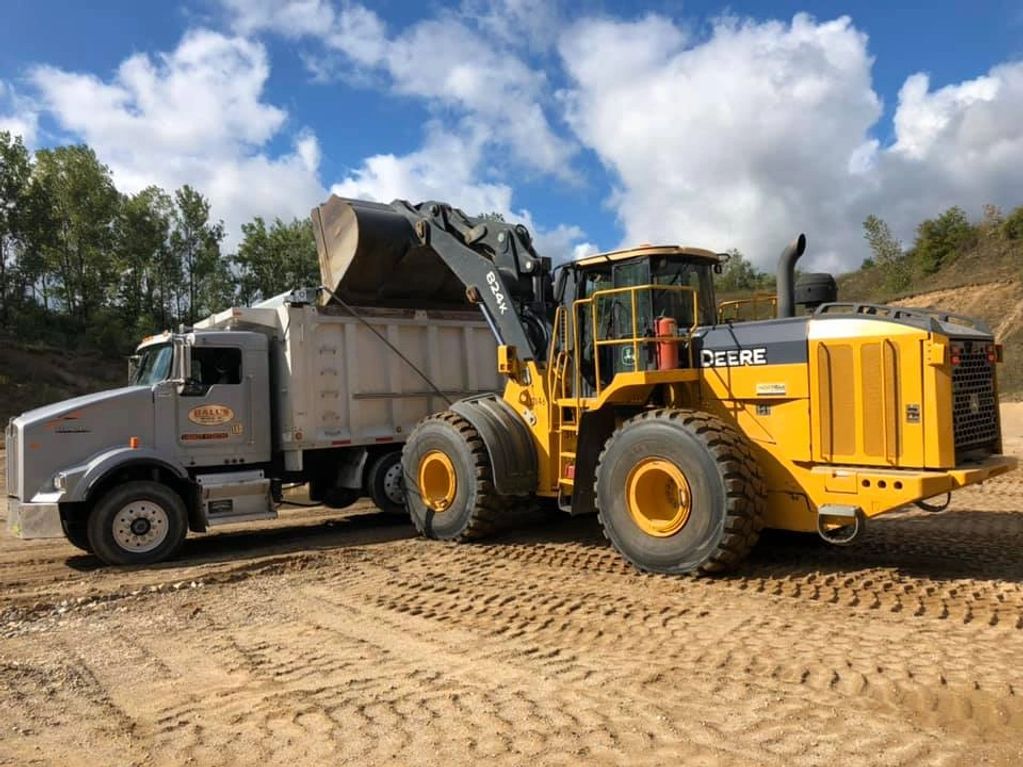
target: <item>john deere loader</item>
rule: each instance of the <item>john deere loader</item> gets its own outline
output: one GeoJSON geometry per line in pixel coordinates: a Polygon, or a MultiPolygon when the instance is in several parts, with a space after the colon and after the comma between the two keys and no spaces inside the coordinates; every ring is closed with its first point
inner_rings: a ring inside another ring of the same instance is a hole
{"type": "MultiPolygon", "coordinates": [[[[333,197],[313,213],[321,260],[338,279],[326,294],[346,304],[444,309],[476,304],[496,338],[503,391],[461,399],[419,423],[406,441],[402,459],[407,506],[418,531],[430,538],[468,542],[485,536],[517,505],[543,499],[571,515],[595,513],[613,547],[638,568],[662,573],[717,572],[734,567],[751,551],[764,527],[817,533],[834,544],[855,540],[873,516],[926,500],[1011,470],[1016,460],[1001,454],[996,372],[1002,351],[982,323],[946,313],[835,301],[834,281],[826,276],[794,287],[794,264],[806,249],[803,235],[783,251],[778,267],[776,318],[739,323],[718,312],[712,280],[724,257],[707,249],[673,246],[646,246],[596,255],[556,267],[537,253],[525,227],[471,216],[443,203],[381,205],[333,197]]],[[[458,355],[430,361],[432,368],[465,364],[458,355]]]]}

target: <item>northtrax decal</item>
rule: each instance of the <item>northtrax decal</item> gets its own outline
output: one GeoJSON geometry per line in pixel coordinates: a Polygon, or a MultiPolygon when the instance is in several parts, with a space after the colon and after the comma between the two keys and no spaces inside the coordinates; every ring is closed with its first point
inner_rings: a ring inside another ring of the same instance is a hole
{"type": "Polygon", "coordinates": [[[756,366],[768,364],[767,355],[767,349],[763,347],[753,348],[720,350],[702,349],[700,353],[701,367],[723,367],[756,366]]]}

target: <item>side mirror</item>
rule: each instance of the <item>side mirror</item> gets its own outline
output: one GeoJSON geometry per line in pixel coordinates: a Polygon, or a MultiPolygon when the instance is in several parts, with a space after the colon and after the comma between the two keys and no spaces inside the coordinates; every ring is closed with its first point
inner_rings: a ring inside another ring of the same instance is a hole
{"type": "Polygon", "coordinates": [[[128,357],[128,384],[134,384],[138,372],[138,368],[141,360],[141,355],[135,354],[128,357]]]}
{"type": "Polygon", "coordinates": [[[190,346],[183,337],[178,336],[173,339],[174,353],[171,380],[177,382],[179,394],[183,393],[191,377],[191,361],[190,346]]]}

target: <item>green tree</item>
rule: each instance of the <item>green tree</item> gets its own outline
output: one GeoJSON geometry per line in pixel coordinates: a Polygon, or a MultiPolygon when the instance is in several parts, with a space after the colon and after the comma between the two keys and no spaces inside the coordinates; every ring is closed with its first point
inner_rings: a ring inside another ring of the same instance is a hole
{"type": "Polygon", "coordinates": [[[134,195],[124,197],[115,224],[115,250],[120,273],[119,300],[121,315],[126,326],[138,334],[150,332],[157,326],[167,327],[173,322],[169,310],[172,305],[171,299],[180,277],[179,273],[168,275],[170,223],[173,207],[172,199],[160,188],[151,186],[134,195]]]}
{"type": "Polygon", "coordinates": [[[896,291],[905,289],[910,281],[910,265],[900,243],[891,231],[887,223],[876,215],[871,214],[863,221],[864,236],[872,253],[872,265],[876,265],[881,270],[885,285],[889,290],[896,291]]]}
{"type": "Polygon", "coordinates": [[[233,289],[232,280],[227,261],[222,257],[220,246],[224,236],[223,222],[210,222],[210,203],[203,195],[190,186],[186,185],[175,192],[170,241],[172,255],[180,269],[186,291],[184,296],[178,296],[177,314],[191,323],[208,314],[223,308],[231,300],[233,289]],[[181,306],[181,298],[187,299],[185,308],[181,306]]]}
{"type": "Polygon", "coordinates": [[[35,173],[49,203],[48,220],[41,224],[47,228],[48,235],[42,246],[49,269],[53,270],[68,315],[79,328],[84,328],[95,310],[104,303],[111,286],[116,284],[115,262],[112,253],[114,221],[119,210],[120,198],[107,167],[99,162],[93,150],[83,144],[42,150],[36,153],[35,173]]]}
{"type": "Polygon", "coordinates": [[[1007,216],[1002,224],[1001,229],[1002,234],[1006,239],[1013,240],[1023,240],[1023,205],[1014,210],[1007,216]]]}
{"type": "Polygon", "coordinates": [[[754,291],[771,285],[771,277],[758,269],[750,262],[736,249],[728,250],[729,257],[721,274],[716,276],[716,290],[723,294],[754,291]]]}
{"type": "Polygon", "coordinates": [[[977,228],[970,223],[964,210],[958,207],[951,207],[936,218],[923,221],[917,228],[917,237],[912,250],[913,257],[923,274],[931,274],[937,271],[946,263],[952,260],[962,251],[972,246],[977,240],[977,228]]]}
{"type": "Polygon", "coordinates": [[[20,137],[14,137],[8,132],[0,132],[0,323],[5,327],[9,324],[10,274],[19,253],[25,251],[25,242],[28,235],[28,212],[32,167],[31,158],[20,137]]]}
{"type": "Polygon", "coordinates": [[[311,221],[296,219],[287,224],[276,218],[268,228],[263,218],[258,217],[242,226],[243,239],[234,258],[234,262],[238,267],[240,300],[246,304],[264,299],[296,287],[319,285],[318,261],[311,221]]]}

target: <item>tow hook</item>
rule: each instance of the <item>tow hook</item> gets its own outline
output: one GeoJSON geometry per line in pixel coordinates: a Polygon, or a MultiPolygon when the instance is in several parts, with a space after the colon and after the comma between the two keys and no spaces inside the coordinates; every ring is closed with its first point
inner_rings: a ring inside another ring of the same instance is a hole
{"type": "Polygon", "coordinates": [[[859,539],[866,530],[866,517],[861,508],[857,506],[834,504],[826,504],[819,507],[817,513],[817,531],[822,540],[830,544],[838,546],[845,546],[850,545],[859,539]],[[842,520],[841,524],[832,522],[830,526],[826,519],[837,520],[842,520]]]}

